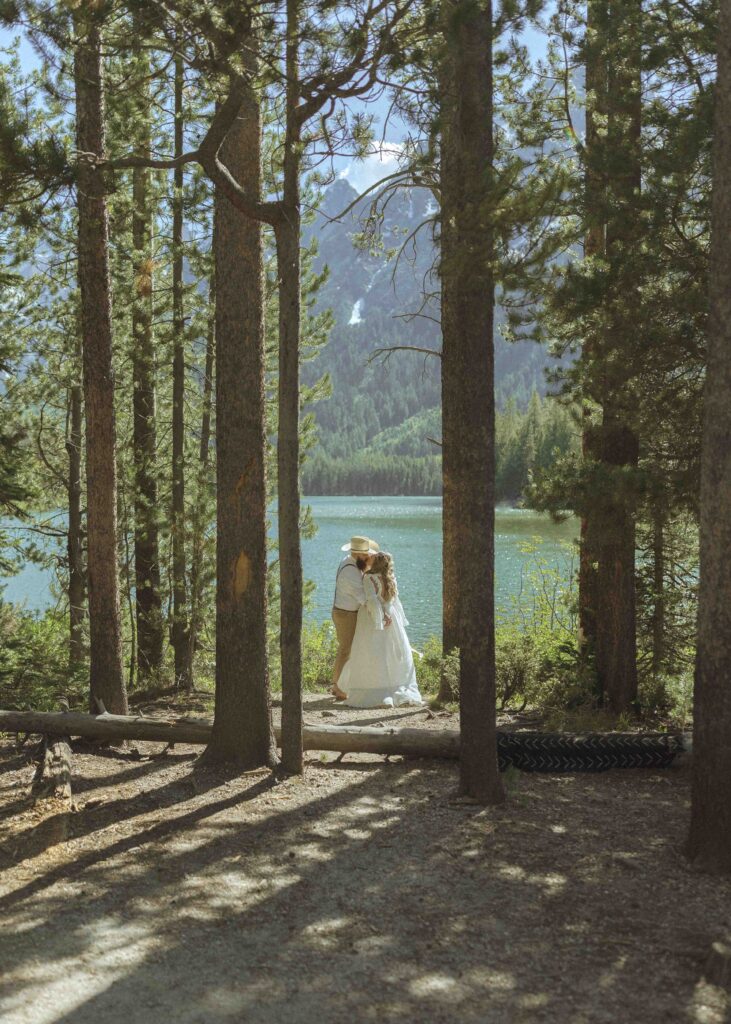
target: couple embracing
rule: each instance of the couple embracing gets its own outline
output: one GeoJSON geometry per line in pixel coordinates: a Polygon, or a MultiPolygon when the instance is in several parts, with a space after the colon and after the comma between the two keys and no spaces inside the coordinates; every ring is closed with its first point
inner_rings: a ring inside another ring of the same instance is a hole
{"type": "Polygon", "coordinates": [[[379,544],[367,537],[355,536],[340,549],[347,553],[337,570],[334,604],[332,614],[338,641],[338,650],[333,673],[332,695],[350,707],[393,707],[406,704],[422,704],[417,682],[412,652],[405,628],[408,624],[399,598],[391,554],[379,550],[379,544]]]}

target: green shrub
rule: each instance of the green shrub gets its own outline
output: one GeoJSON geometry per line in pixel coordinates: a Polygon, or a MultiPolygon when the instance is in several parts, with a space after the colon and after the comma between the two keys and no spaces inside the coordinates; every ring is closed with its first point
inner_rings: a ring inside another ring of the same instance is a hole
{"type": "Polygon", "coordinates": [[[87,700],[88,684],[88,671],[84,666],[75,677],[70,674],[68,666],[68,617],[52,608],[38,616],[18,606],[0,602],[0,699],[2,707],[26,710],[56,710],[61,697],[67,699],[71,707],[83,708],[87,700]]]}
{"type": "Polygon", "coordinates": [[[537,696],[537,687],[541,660],[535,637],[527,632],[514,628],[503,627],[496,632],[496,700],[499,711],[511,708],[522,710],[537,696]]]}
{"type": "Polygon", "coordinates": [[[330,687],[333,667],[337,652],[337,638],[333,624],[329,622],[324,622],[319,625],[305,624],[303,632],[303,688],[308,691],[315,691],[330,687]]]}
{"type": "Polygon", "coordinates": [[[426,640],[422,654],[415,653],[414,658],[417,680],[422,697],[428,700],[434,700],[440,692],[442,677],[445,677],[455,701],[459,701],[459,653],[455,650],[444,656],[441,641],[435,636],[431,636],[426,640]]]}

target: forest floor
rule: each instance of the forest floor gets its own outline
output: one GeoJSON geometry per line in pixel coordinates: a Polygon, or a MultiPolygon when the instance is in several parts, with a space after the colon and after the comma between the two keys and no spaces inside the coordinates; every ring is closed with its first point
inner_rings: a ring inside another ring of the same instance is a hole
{"type": "MultiPolygon", "coordinates": [[[[7,738],[0,746],[0,1018],[4,1024],[136,1024],[166,1020],[178,1024],[354,1024],[358,1022],[461,1022],[478,1024],[653,1024],[663,1022],[714,1024],[731,1021],[731,995],[702,979],[710,944],[731,934],[731,884],[690,871],[680,852],[688,821],[689,771],[618,771],[595,775],[509,775],[509,800],[499,808],[481,808],[456,798],[456,764],[363,755],[308,754],[305,776],[275,783],[268,771],[237,775],[197,765],[198,748],[179,746],[159,757],[162,744],[137,743],[126,749],[73,754],[74,810],[28,802],[33,767],[7,738]]],[[[429,728],[456,727],[456,716],[428,718],[422,709],[358,712],[336,708],[330,698],[310,695],[305,712],[308,722],[395,722],[429,728]]],[[[197,697],[183,703],[161,700],[138,711],[198,715],[209,708],[197,697]]]]}

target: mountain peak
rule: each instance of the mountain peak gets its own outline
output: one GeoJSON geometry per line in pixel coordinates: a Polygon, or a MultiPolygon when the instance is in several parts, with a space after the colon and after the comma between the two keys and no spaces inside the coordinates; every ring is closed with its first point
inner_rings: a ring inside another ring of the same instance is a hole
{"type": "Polygon", "coordinates": [[[324,192],[321,207],[321,211],[329,216],[332,216],[340,212],[357,198],[358,193],[346,179],[341,177],[336,179],[324,192]]]}

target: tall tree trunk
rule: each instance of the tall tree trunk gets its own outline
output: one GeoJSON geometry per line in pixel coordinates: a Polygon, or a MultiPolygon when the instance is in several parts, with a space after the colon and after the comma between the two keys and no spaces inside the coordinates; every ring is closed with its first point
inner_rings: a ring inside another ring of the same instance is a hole
{"type": "MultiPolygon", "coordinates": [[[[443,533],[442,562],[442,649],[444,658],[460,649],[458,600],[460,592],[459,513],[453,490],[453,483],[447,472],[448,464],[445,460],[443,439],[442,446],[443,533]]],[[[453,87],[450,57],[446,54],[438,69],[441,138],[440,155],[440,185],[442,212],[440,219],[440,247],[442,263],[455,252],[457,243],[454,237],[454,226],[448,209],[451,198],[448,176],[451,171],[452,159],[447,153],[450,127],[448,116],[453,87]]],[[[445,278],[443,265],[441,272],[442,282],[442,306],[441,323],[443,340],[450,330],[453,336],[458,324],[449,318],[450,312],[447,302],[450,284],[445,278]]],[[[437,702],[444,704],[459,699],[450,675],[443,660],[437,702]]],[[[458,414],[458,407],[446,409],[444,373],[442,371],[442,430],[444,439],[445,424],[458,414]]]]}
{"type": "Polygon", "coordinates": [[[718,71],[714,124],[713,187],[711,231],[710,314],[701,463],[700,570],[697,653],[694,700],[694,753],[691,820],[687,854],[696,866],[712,873],[731,873],[731,679],[731,455],[731,292],[728,284],[731,279],[731,0],[721,0],[718,34],[718,71]]]}
{"type": "Polygon", "coordinates": [[[462,792],[480,801],[494,803],[505,799],[497,762],[495,707],[494,589],[495,427],[493,325],[494,282],[493,273],[494,241],[491,217],[493,142],[492,49],[492,0],[449,0],[445,4],[446,107],[443,122],[443,233],[441,258],[443,352],[442,357],[443,448],[445,544],[457,567],[454,594],[460,653],[460,694],[461,740],[460,783],[462,792]]]}
{"type": "MultiPolygon", "coordinates": [[[[221,194],[217,192],[215,238],[216,296],[217,563],[215,716],[212,737],[206,753],[208,760],[234,761],[245,768],[276,764],[276,750],[271,721],[267,642],[267,597],[263,254],[261,225],[241,213],[221,194]]],[[[222,147],[222,160],[250,197],[261,195],[261,117],[259,103],[253,91],[248,94],[222,147]]]]}
{"type": "MultiPolygon", "coordinates": [[[[211,273],[209,291],[209,325],[206,346],[199,455],[196,495],[191,534],[190,619],[189,633],[191,676],[200,625],[200,611],[202,598],[203,580],[202,576],[206,510],[209,482],[209,459],[215,343],[215,270],[211,273]]],[[[212,248],[215,253],[215,230],[212,248]]]]}
{"type": "MultiPolygon", "coordinates": [[[[159,675],[162,666],[164,633],[161,602],[158,525],[158,495],[156,461],[156,410],[154,348],[152,325],[153,259],[152,250],[152,212],[150,198],[150,170],[139,166],[132,171],[133,185],[132,237],[134,255],[134,289],[132,315],[133,429],[133,453],[135,476],[134,509],[134,535],[137,647],[137,681],[142,684],[159,675]]],[[[139,101],[136,106],[133,128],[136,154],[147,159],[150,155],[149,99],[146,87],[139,85],[139,101]]]]}
{"type": "Polygon", "coordinates": [[[108,220],[104,180],[94,162],[105,159],[104,102],[101,55],[101,34],[96,12],[86,6],[74,11],[76,123],[77,150],[81,155],[78,167],[78,273],[80,285],[86,436],[88,582],[90,635],[90,704],[96,712],[95,698],[100,698],[111,713],[126,714],[127,706],[122,661],[117,552],[117,486],[111,312],[111,292],[108,256],[108,220]]]}
{"type": "MultiPolygon", "coordinates": [[[[184,453],[185,433],[184,410],[185,378],[185,330],[183,302],[183,165],[174,169],[172,238],[173,246],[173,400],[172,425],[172,514],[171,518],[172,538],[173,604],[172,639],[175,667],[175,685],[189,690],[193,687],[187,601],[185,530],[185,470],[184,453]]],[[[175,157],[183,154],[183,65],[181,55],[177,55],[175,61],[175,157]]]]}
{"type": "MultiPolygon", "coordinates": [[[[606,55],[604,50],[607,12],[607,0],[587,0],[587,22],[584,53],[586,103],[585,164],[585,223],[584,254],[586,258],[601,257],[605,252],[606,203],[604,195],[604,170],[602,164],[601,121],[606,117],[607,89],[606,55]]],[[[579,558],[579,654],[586,659],[595,649],[596,637],[597,571],[596,535],[598,526],[594,510],[586,509],[581,519],[579,558]]],[[[582,438],[582,456],[588,462],[596,457],[593,442],[595,435],[589,406],[584,408],[582,438]]],[[[583,359],[589,362],[593,356],[588,338],[584,344],[583,359]]]]}
{"type": "Polygon", "coordinates": [[[302,624],[303,578],[300,537],[299,442],[299,409],[300,397],[299,364],[301,302],[300,229],[300,142],[297,118],[298,90],[298,22],[299,0],[287,0],[286,76],[287,80],[285,144],[283,166],[283,196],[284,216],[276,230],[279,283],[279,385],[278,456],[278,524],[280,579],[280,642],[282,685],[282,764],[286,771],[299,775],[303,768],[302,715],[302,624]]]}
{"type": "Polygon", "coordinates": [[[631,423],[632,395],[628,395],[621,352],[636,327],[632,310],[632,255],[638,241],[638,201],[641,185],[641,0],[609,0],[608,34],[607,137],[606,143],[609,199],[606,235],[606,252],[613,292],[608,296],[610,311],[603,354],[604,385],[601,404],[603,409],[597,456],[607,469],[611,485],[601,499],[601,518],[597,544],[597,617],[596,666],[600,685],[613,711],[620,713],[629,709],[637,695],[635,571],[635,515],[624,489],[616,486],[617,472],[637,465],[640,443],[631,423]]]}
{"type": "MultiPolygon", "coordinates": [[[[83,628],[86,590],[83,555],[82,479],[81,470],[82,422],[82,385],[76,378],[68,391],[68,420],[66,446],[69,461],[68,478],[68,521],[67,550],[69,573],[68,593],[70,630],[69,637],[69,671],[74,673],[84,661],[83,628]]],[[[74,360],[75,376],[82,371],[81,337],[79,332],[74,360]]]]}

